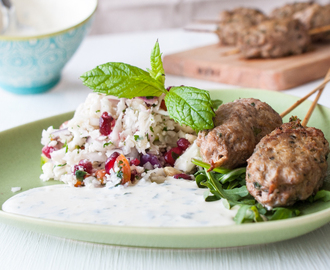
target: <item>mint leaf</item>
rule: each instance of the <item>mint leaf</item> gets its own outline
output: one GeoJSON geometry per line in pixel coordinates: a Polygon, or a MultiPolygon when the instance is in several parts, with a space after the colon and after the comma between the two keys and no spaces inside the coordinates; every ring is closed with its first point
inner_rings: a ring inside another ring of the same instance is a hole
{"type": "Polygon", "coordinates": [[[212,118],[216,115],[212,109],[212,103],[210,97],[209,92],[207,91],[192,87],[181,86],[179,87],[172,87],[168,93],[165,97],[165,103],[168,111],[171,118],[177,121],[178,123],[187,125],[194,129],[195,131],[199,131],[205,129],[210,129],[214,127],[213,119],[212,118]]]}
{"type": "Polygon", "coordinates": [[[224,101],[220,100],[216,99],[217,100],[212,100],[212,108],[216,111],[223,102],[224,101]]]}
{"type": "Polygon", "coordinates": [[[163,93],[167,93],[167,92],[163,84],[149,75],[149,73],[139,68],[124,63],[116,62],[109,62],[84,73],[81,77],[83,84],[97,92],[115,96],[119,98],[131,98],[143,96],[159,96],[163,93]]]}
{"type": "Polygon", "coordinates": [[[149,69],[147,69],[151,77],[158,81],[163,85],[164,85],[165,79],[165,72],[163,68],[163,65],[161,57],[162,55],[160,51],[160,49],[158,41],[157,41],[151,53],[150,60],[151,66],[151,70],[149,69]]]}

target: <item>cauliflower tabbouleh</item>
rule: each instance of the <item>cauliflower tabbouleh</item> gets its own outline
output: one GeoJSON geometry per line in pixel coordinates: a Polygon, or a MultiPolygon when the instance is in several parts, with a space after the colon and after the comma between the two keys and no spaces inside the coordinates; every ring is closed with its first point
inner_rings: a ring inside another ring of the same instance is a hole
{"type": "Polygon", "coordinates": [[[199,151],[195,144],[196,134],[190,127],[181,126],[169,117],[163,99],[164,95],[157,97],[141,97],[130,99],[121,98],[97,93],[90,93],[83,104],[78,107],[72,119],[62,124],[59,129],[55,129],[51,126],[47,130],[43,130],[41,142],[44,146],[42,150],[43,172],[40,178],[44,181],[51,179],[58,180],[73,186],[83,186],[96,187],[101,185],[112,186],[119,184],[130,184],[139,179],[144,178],[160,182],[167,176],[172,176],[176,178],[193,179],[188,173],[194,169],[194,165],[190,162],[190,158],[198,156],[199,151]]]}

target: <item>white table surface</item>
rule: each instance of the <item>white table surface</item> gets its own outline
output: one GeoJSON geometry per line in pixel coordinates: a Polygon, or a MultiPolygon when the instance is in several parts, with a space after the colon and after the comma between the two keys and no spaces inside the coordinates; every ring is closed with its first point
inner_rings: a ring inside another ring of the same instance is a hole
{"type": "MultiPolygon", "coordinates": [[[[298,238],[271,244],[256,246],[221,249],[191,250],[174,250],[127,248],[74,241],[40,234],[5,225],[0,223],[0,269],[175,269],[282,269],[330,269],[330,225],[328,224],[317,230],[298,238]]],[[[93,68],[99,64],[112,61],[125,62],[146,69],[149,65],[149,56],[154,43],[158,38],[162,53],[167,54],[214,43],[218,40],[212,35],[185,32],[179,29],[160,31],[87,37],[63,71],[60,83],[49,92],[37,95],[15,95],[0,89],[0,131],[43,118],[74,110],[83,101],[91,90],[83,86],[79,78],[82,73],[93,68]]],[[[237,86],[228,85],[174,76],[166,76],[166,85],[188,85],[206,89],[236,88],[237,86]]],[[[289,94],[302,97],[319,84],[321,79],[283,92],[289,94]]],[[[318,103],[330,107],[330,86],[327,86],[318,103]]]]}

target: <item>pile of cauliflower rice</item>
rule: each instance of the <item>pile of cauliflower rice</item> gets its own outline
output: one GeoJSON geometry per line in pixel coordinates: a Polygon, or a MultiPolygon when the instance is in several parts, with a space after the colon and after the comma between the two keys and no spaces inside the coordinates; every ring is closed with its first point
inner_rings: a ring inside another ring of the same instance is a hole
{"type": "Polygon", "coordinates": [[[163,182],[168,175],[189,180],[194,180],[191,174],[195,168],[190,159],[199,156],[199,150],[195,143],[196,135],[192,129],[186,126],[181,126],[169,117],[163,100],[164,96],[156,97],[140,97],[131,99],[119,98],[97,93],[90,93],[83,104],[79,105],[72,119],[62,124],[59,129],[55,129],[51,126],[47,130],[43,130],[41,142],[43,146],[42,153],[42,173],[40,177],[44,182],[50,179],[58,180],[76,187],[83,186],[91,187],[125,185],[133,184],[138,180],[142,178],[157,182],[163,182]]]}

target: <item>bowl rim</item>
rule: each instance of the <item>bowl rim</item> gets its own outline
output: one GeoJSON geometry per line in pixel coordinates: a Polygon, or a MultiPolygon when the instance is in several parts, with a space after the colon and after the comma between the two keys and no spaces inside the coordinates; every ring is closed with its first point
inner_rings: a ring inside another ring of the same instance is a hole
{"type": "Polygon", "coordinates": [[[49,38],[54,36],[59,35],[72,30],[83,25],[88,21],[91,19],[91,18],[95,13],[98,6],[98,0],[94,0],[95,2],[95,6],[93,10],[91,12],[89,16],[82,21],[77,24],[74,25],[58,31],[39,35],[23,36],[16,36],[4,35],[0,35],[0,41],[27,41],[33,39],[49,38]]]}

